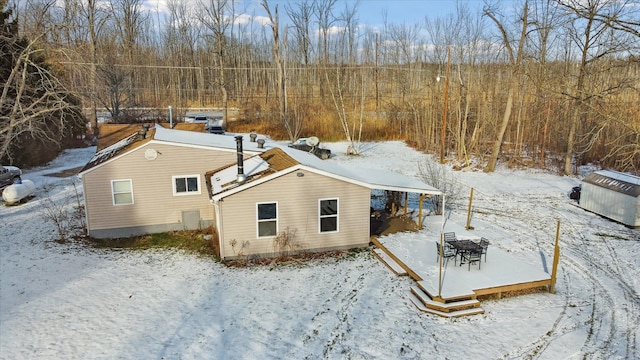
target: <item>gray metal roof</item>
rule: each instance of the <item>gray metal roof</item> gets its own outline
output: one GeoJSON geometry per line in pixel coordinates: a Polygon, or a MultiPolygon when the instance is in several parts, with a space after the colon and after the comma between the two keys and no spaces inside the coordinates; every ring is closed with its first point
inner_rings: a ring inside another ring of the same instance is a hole
{"type": "Polygon", "coordinates": [[[140,137],[137,132],[136,132],[123,139],[97,152],[94,155],[84,167],[80,170],[79,174],[81,175],[85,172],[97,166],[98,166],[121,153],[128,147],[135,142],[140,140],[140,137]]]}
{"type": "MultiPolygon", "coordinates": [[[[236,148],[235,134],[230,134],[218,135],[214,134],[190,131],[170,129],[163,128],[162,126],[156,125],[153,140],[192,146],[203,146],[209,148],[213,148],[235,150],[236,148]]],[[[258,143],[249,141],[249,136],[243,136],[243,150],[255,153],[266,149],[258,149],[258,143]]],[[[265,142],[265,148],[273,147],[271,142],[265,142]]]]}
{"type": "MultiPolygon", "coordinates": [[[[375,189],[426,194],[441,195],[442,191],[416,178],[387,170],[359,168],[353,167],[347,168],[334,162],[319,159],[314,154],[284,146],[277,146],[298,165],[290,167],[283,171],[275,169],[271,176],[276,176],[297,169],[302,168],[331,177],[358,184],[371,189],[375,189]]],[[[250,181],[243,184],[228,184],[233,178],[237,172],[237,164],[230,165],[211,174],[213,178],[220,177],[220,182],[228,185],[227,189],[219,188],[213,188],[214,199],[218,200],[249,187],[255,186],[268,179],[264,177],[254,182],[250,181]]],[[[261,168],[260,172],[266,171],[257,165],[256,169],[261,168]]]]}
{"type": "MultiPolygon", "coordinates": [[[[281,149],[291,158],[302,166],[330,176],[357,183],[368,188],[385,190],[431,194],[443,194],[440,190],[416,178],[387,170],[357,168],[351,167],[347,168],[330,161],[322,160],[307,152],[287,147],[271,142],[266,142],[263,149],[259,148],[257,142],[249,142],[249,136],[244,136],[243,141],[243,151],[255,154],[277,147],[281,149]]],[[[157,124],[152,134],[146,141],[179,144],[185,146],[213,148],[231,151],[236,151],[236,141],[234,135],[217,135],[183,130],[167,129],[157,124]]],[[[85,167],[82,172],[86,171],[120,155],[125,153],[128,147],[140,139],[136,133],[96,154],[85,167]]]]}
{"type": "Polygon", "coordinates": [[[590,174],[583,179],[583,182],[598,186],[634,197],[640,197],[640,177],[629,174],[608,170],[599,170],[590,174]]]}
{"type": "MultiPolygon", "coordinates": [[[[231,134],[219,135],[207,133],[183,130],[167,129],[156,123],[149,131],[149,136],[143,139],[136,132],[100,151],[95,154],[79,173],[82,174],[100,165],[132,149],[132,147],[145,141],[150,142],[160,142],[174,144],[178,144],[184,146],[214,148],[229,151],[236,151],[236,146],[235,134],[231,134]]],[[[251,154],[256,154],[278,145],[271,142],[265,142],[264,148],[258,148],[258,142],[251,142],[249,136],[243,136],[243,150],[251,154]]]]}
{"type": "Polygon", "coordinates": [[[398,191],[434,194],[441,194],[440,190],[414,177],[387,170],[367,168],[351,167],[347,168],[330,161],[322,160],[308,153],[290,148],[285,148],[286,153],[301,164],[319,170],[361,182],[366,183],[369,188],[376,189],[398,191]]]}

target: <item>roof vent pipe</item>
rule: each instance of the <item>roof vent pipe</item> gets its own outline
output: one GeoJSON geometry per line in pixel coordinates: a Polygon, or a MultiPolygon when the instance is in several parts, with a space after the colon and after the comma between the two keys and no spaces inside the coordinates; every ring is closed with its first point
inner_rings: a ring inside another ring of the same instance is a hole
{"type": "Polygon", "coordinates": [[[258,148],[263,149],[264,147],[265,140],[263,139],[259,139],[257,140],[258,146],[258,148]]]}
{"type": "Polygon", "coordinates": [[[244,175],[243,162],[243,150],[242,141],[243,137],[239,135],[235,137],[237,149],[237,181],[238,183],[242,183],[246,180],[246,176],[244,175]]]}
{"type": "Polygon", "coordinates": [[[148,133],[149,125],[147,124],[143,124],[141,129],[138,132],[138,136],[139,134],[140,139],[145,139],[146,137],[147,131],[148,133]]]}
{"type": "Polygon", "coordinates": [[[251,133],[250,136],[250,141],[252,142],[256,142],[257,134],[255,133],[251,133]]]}

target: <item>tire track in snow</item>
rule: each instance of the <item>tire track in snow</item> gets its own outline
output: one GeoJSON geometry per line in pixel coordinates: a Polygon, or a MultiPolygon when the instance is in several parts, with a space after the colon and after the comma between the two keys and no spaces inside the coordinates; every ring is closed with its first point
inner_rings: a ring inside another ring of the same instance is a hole
{"type": "Polygon", "coordinates": [[[571,258],[564,258],[565,268],[571,269],[573,273],[582,277],[592,285],[591,303],[589,321],[583,325],[588,326],[586,339],[581,348],[584,358],[607,358],[612,355],[612,343],[615,338],[616,329],[615,320],[615,310],[614,293],[609,290],[589,269],[571,258]]]}
{"type": "MultiPolygon", "coordinates": [[[[514,358],[533,359],[541,357],[553,342],[564,335],[574,331],[580,326],[572,321],[574,314],[570,313],[570,304],[572,304],[571,293],[569,287],[573,282],[569,280],[570,276],[567,272],[563,272],[565,288],[561,292],[564,298],[563,308],[550,328],[542,335],[528,344],[504,355],[503,358],[508,359],[514,358]]],[[[544,222],[542,218],[538,219],[532,219],[536,212],[530,212],[524,213],[521,202],[531,202],[532,198],[517,198],[522,201],[508,202],[507,208],[497,208],[485,206],[474,208],[483,211],[483,215],[488,218],[484,220],[493,223],[500,223],[500,219],[508,218],[513,223],[521,224],[521,226],[508,230],[525,238],[530,238],[532,234],[531,227],[535,224],[536,230],[540,231],[544,230],[538,228],[544,222]]],[[[556,197],[545,197],[535,196],[536,200],[543,203],[549,200],[557,201],[556,197]]],[[[536,236],[536,247],[540,248],[541,245],[536,236]]],[[[498,202],[503,205],[502,201],[498,202]]]]}
{"type": "Polygon", "coordinates": [[[562,211],[553,209],[552,212],[565,219],[564,226],[566,235],[570,238],[562,237],[565,255],[560,258],[566,268],[571,269],[573,273],[585,279],[592,286],[593,290],[591,297],[591,313],[587,338],[581,349],[585,357],[589,358],[594,357],[606,358],[617,355],[617,343],[621,339],[625,340],[625,353],[624,358],[637,358],[635,335],[638,330],[637,320],[640,316],[638,309],[640,299],[633,288],[625,277],[625,272],[617,265],[615,253],[604,237],[603,242],[610,256],[609,259],[596,258],[590,248],[596,246],[583,235],[584,229],[590,229],[598,231],[611,229],[596,226],[592,223],[587,221],[576,223],[581,217],[573,217],[571,222],[562,211]],[[619,297],[617,289],[622,290],[624,302],[633,306],[624,308],[618,306],[616,301],[619,297]],[[593,267],[602,272],[605,276],[593,271],[593,267]],[[609,281],[613,281],[614,288],[609,285],[609,281]],[[620,317],[628,321],[619,321],[620,317]]]}
{"type": "MultiPolygon", "coordinates": [[[[611,339],[617,339],[621,337],[615,335],[620,333],[625,340],[625,358],[638,358],[639,356],[636,344],[636,334],[640,329],[638,322],[640,315],[640,297],[626,279],[625,272],[617,265],[615,253],[606,238],[602,236],[602,240],[611,257],[604,265],[601,258],[595,258],[592,252],[585,250],[589,245],[587,240],[580,231],[573,231],[572,234],[578,234],[579,240],[586,246],[578,247],[572,250],[584,259],[593,267],[605,274],[605,278],[613,282],[622,292],[624,303],[622,307],[617,305],[615,299],[619,297],[613,291],[608,289],[605,285],[601,285],[603,289],[606,289],[611,300],[610,306],[612,314],[610,325],[610,329],[611,339]],[[626,321],[617,321],[618,317],[626,321]]],[[[605,355],[611,355],[615,350],[612,346],[610,341],[605,349],[610,350],[610,354],[602,354],[605,355]]],[[[601,283],[595,275],[591,275],[597,281],[601,283]]],[[[600,346],[597,343],[593,346],[600,346]]],[[[594,274],[590,270],[589,274],[594,274]]],[[[575,225],[571,224],[569,225],[575,227],[575,225]]]]}
{"type": "MultiPolygon", "coordinates": [[[[624,352],[624,358],[639,358],[636,340],[640,326],[637,321],[640,317],[640,298],[627,278],[624,269],[617,263],[615,249],[605,237],[601,236],[608,258],[603,265],[601,258],[595,258],[594,253],[588,249],[595,245],[583,235],[584,229],[589,229],[594,234],[611,232],[611,227],[599,226],[580,214],[583,210],[570,204],[562,207],[558,197],[534,195],[526,198],[515,198],[516,201],[506,202],[499,201],[502,208],[498,209],[491,206],[475,207],[493,223],[499,223],[500,218],[509,218],[522,226],[509,231],[525,237],[531,237],[532,230],[541,231],[540,224],[548,220],[548,213],[544,212],[536,218],[536,211],[523,212],[521,202],[542,204],[544,208],[556,216],[565,220],[562,227],[564,234],[561,238],[563,253],[561,260],[565,283],[565,304],[562,311],[548,332],[529,344],[506,355],[505,358],[539,358],[562,335],[585,327],[588,335],[580,351],[587,357],[605,358],[613,356],[621,356],[620,347],[624,352]],[[571,314],[567,314],[567,307],[571,303],[569,285],[579,278],[590,284],[593,290],[589,300],[590,308],[589,321],[585,324],[575,320],[571,314]],[[577,215],[568,219],[566,213],[577,215]],[[622,294],[622,306],[620,300],[620,290],[622,294]],[[569,324],[560,326],[568,320],[569,324]],[[599,270],[594,273],[593,268],[599,270]],[[624,341],[621,347],[620,340],[624,341]]],[[[622,235],[631,238],[636,236],[631,231],[622,235]]]]}
{"type": "Polygon", "coordinates": [[[540,355],[551,343],[552,336],[553,337],[561,335],[558,329],[560,324],[567,316],[567,310],[569,306],[569,297],[567,296],[568,292],[565,292],[563,308],[561,312],[554,322],[551,328],[542,336],[528,344],[518,349],[502,356],[503,359],[511,359],[515,358],[530,359],[540,355]]]}

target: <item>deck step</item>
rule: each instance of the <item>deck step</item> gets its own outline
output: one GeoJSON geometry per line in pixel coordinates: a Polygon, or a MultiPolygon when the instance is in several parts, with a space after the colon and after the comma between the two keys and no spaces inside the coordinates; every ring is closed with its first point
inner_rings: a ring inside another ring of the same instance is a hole
{"type": "MultiPolygon", "coordinates": [[[[443,295],[444,300],[447,302],[458,301],[469,300],[473,300],[477,298],[477,296],[475,292],[472,291],[468,293],[461,293],[454,296],[449,296],[447,297],[443,295]]],[[[428,290],[428,286],[424,286],[422,281],[418,281],[417,284],[420,290],[421,290],[431,298],[437,297],[437,294],[433,293],[433,294],[428,290]]]]}
{"type": "Polygon", "coordinates": [[[392,258],[384,251],[378,248],[373,250],[374,255],[385,265],[395,274],[400,276],[404,276],[408,275],[405,269],[402,267],[392,258]]]}
{"type": "Polygon", "coordinates": [[[481,308],[472,308],[463,310],[459,310],[448,312],[438,310],[427,307],[413,292],[409,291],[407,293],[410,300],[420,311],[448,318],[465,316],[483,314],[484,310],[481,308]]]}
{"type": "Polygon", "coordinates": [[[429,296],[420,289],[412,286],[409,290],[427,307],[436,310],[444,312],[452,312],[460,310],[465,310],[471,308],[480,308],[480,302],[475,299],[447,302],[444,303],[432,300],[429,296]]]}

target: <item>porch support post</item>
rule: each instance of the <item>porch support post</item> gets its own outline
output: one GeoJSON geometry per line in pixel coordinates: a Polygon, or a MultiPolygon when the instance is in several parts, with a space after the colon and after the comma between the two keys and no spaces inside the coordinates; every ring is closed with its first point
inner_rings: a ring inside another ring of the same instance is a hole
{"type": "Polygon", "coordinates": [[[419,208],[418,221],[418,225],[419,229],[422,229],[423,227],[422,211],[423,209],[423,202],[425,198],[425,194],[420,194],[419,197],[419,208]]]}
{"type": "Polygon", "coordinates": [[[551,282],[549,290],[550,293],[555,294],[555,286],[557,273],[557,269],[559,261],[560,253],[559,241],[560,231],[560,222],[558,219],[557,224],[556,237],[555,241],[554,252],[553,266],[552,269],[551,282]]]}
{"type": "Polygon", "coordinates": [[[438,298],[442,300],[442,274],[443,268],[442,270],[443,264],[443,238],[443,234],[441,231],[440,235],[439,244],[441,251],[438,252],[440,253],[439,260],[439,273],[438,292],[438,298]]]}
{"type": "MultiPolygon", "coordinates": [[[[440,243],[441,249],[445,249],[443,247],[443,237],[445,221],[445,201],[446,196],[443,192],[442,195],[442,222],[440,234],[440,243]]],[[[443,281],[442,276],[443,256],[442,251],[440,251],[439,268],[439,276],[438,293],[438,297],[441,301],[442,297],[442,289],[443,281]]]]}
{"type": "Polygon", "coordinates": [[[404,218],[406,221],[408,210],[408,192],[405,192],[404,205],[404,218]]]}

